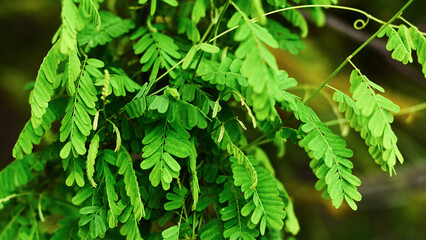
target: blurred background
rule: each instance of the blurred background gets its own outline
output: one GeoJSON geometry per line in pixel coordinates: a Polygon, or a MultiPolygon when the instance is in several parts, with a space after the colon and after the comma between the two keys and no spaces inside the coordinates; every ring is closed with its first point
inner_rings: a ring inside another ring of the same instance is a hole
{"type": "MultiPolygon", "coordinates": [[[[262,145],[272,159],[278,176],[285,185],[294,202],[301,229],[297,239],[426,239],[426,110],[417,110],[412,107],[426,102],[426,80],[422,74],[416,56],[413,64],[405,65],[392,60],[389,53],[385,50],[385,40],[379,39],[374,41],[352,60],[368,78],[386,88],[385,96],[401,106],[402,112],[395,117],[394,129],[399,139],[398,144],[405,158],[405,164],[396,166],[397,175],[390,178],[388,173],[382,171],[369,156],[363,141],[356,132],[350,130],[345,138],[355,153],[353,160],[355,166],[354,173],[362,179],[360,191],[364,198],[355,213],[344,205],[338,211],[314,189],[315,177],[309,167],[309,160],[303,150],[289,143],[283,157],[276,157],[277,149],[271,144],[262,145]]],[[[0,5],[0,123],[2,130],[0,137],[0,170],[12,160],[12,148],[30,114],[28,99],[29,92],[24,87],[35,80],[41,61],[51,46],[51,39],[60,24],[60,1],[56,0],[1,0],[0,5]]],[[[355,20],[364,16],[346,11],[329,9],[327,13],[327,23],[322,29],[310,24],[310,32],[305,41],[306,49],[295,56],[287,52],[276,52],[279,66],[299,81],[299,87],[293,92],[302,97],[310,94],[316,86],[320,85],[341,62],[381,26],[373,22],[361,31],[354,30],[352,25],[355,20]]],[[[382,0],[371,1],[341,0],[340,4],[362,9],[380,19],[387,21],[406,1],[382,0]]],[[[336,133],[342,130],[335,122],[336,116],[330,109],[330,103],[327,99],[333,92],[324,91],[324,95],[317,95],[310,104],[319,114],[322,121],[329,121],[331,127],[336,133]]],[[[404,17],[425,32],[426,28],[426,0],[416,0],[404,13],[404,17]]],[[[339,89],[349,89],[349,75],[352,69],[348,64],[329,84],[339,89]]]]}

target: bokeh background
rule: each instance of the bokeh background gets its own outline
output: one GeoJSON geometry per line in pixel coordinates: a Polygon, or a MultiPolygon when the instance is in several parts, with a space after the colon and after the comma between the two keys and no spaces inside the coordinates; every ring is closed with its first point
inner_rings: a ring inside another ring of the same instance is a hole
{"type": "MultiPolygon", "coordinates": [[[[355,213],[345,206],[337,210],[332,207],[330,202],[321,198],[320,193],[315,191],[314,184],[316,179],[309,168],[309,160],[303,150],[289,143],[286,147],[284,157],[277,157],[277,150],[271,143],[262,146],[271,157],[279,178],[283,181],[294,202],[301,229],[296,239],[375,239],[379,240],[408,239],[426,239],[426,110],[412,108],[426,102],[426,81],[417,62],[407,65],[392,60],[389,53],[385,50],[385,41],[381,39],[374,41],[352,60],[363,73],[386,89],[386,96],[402,107],[402,112],[395,117],[394,129],[399,139],[399,146],[405,158],[405,164],[397,166],[397,175],[390,178],[388,173],[381,171],[368,154],[367,149],[357,133],[350,131],[345,138],[355,153],[353,160],[355,166],[354,173],[362,179],[362,185],[359,190],[364,197],[355,213]]],[[[27,88],[35,79],[41,61],[51,46],[51,39],[60,24],[60,0],[0,0],[0,147],[0,170],[12,160],[11,150],[22,128],[30,115],[27,88]]],[[[373,22],[361,31],[354,30],[351,23],[363,16],[342,10],[327,10],[327,23],[322,29],[310,24],[310,34],[305,40],[306,50],[295,56],[287,52],[275,52],[279,65],[299,81],[299,87],[293,92],[302,97],[309,95],[313,88],[321,84],[328,76],[347,56],[381,26],[373,22]]],[[[362,9],[383,20],[387,20],[406,2],[397,0],[378,0],[372,1],[350,0],[340,0],[340,4],[362,9]]],[[[316,96],[311,104],[319,113],[322,120],[329,122],[335,132],[343,130],[335,123],[336,116],[330,109],[330,103],[325,96],[331,96],[331,92],[325,91],[323,95],[316,96]]],[[[426,28],[426,0],[416,0],[402,15],[425,32],[426,28]]],[[[351,67],[347,65],[329,84],[340,89],[348,89],[351,67]]]]}

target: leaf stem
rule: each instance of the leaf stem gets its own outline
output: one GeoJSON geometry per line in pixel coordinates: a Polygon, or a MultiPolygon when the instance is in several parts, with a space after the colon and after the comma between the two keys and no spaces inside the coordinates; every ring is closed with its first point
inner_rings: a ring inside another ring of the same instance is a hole
{"type": "Polygon", "coordinates": [[[409,114],[419,111],[425,110],[426,108],[426,102],[419,104],[409,107],[403,109],[399,112],[397,113],[392,114],[394,115],[402,115],[409,114]]]}
{"type": "MultiPolygon", "coordinates": [[[[361,19],[355,20],[354,25],[355,29],[359,30],[363,28],[367,25],[369,19],[381,24],[386,24],[386,22],[377,18],[366,12],[359,9],[344,6],[326,5],[319,4],[317,5],[304,5],[288,7],[283,8],[268,12],[264,14],[266,16],[281,12],[282,12],[290,10],[308,8],[320,7],[327,8],[331,8],[345,10],[356,12],[362,14],[367,17],[367,21],[365,21],[361,19]],[[360,26],[358,26],[358,22],[359,23],[363,24],[360,26]]],[[[237,25],[221,33],[213,38],[209,40],[209,43],[238,28],[241,25],[237,25]]],[[[413,25],[401,17],[398,17],[410,26],[413,25]]],[[[257,22],[257,18],[254,18],[249,21],[256,22],[257,22]]],[[[390,26],[398,28],[400,26],[392,25],[390,26]]],[[[422,33],[422,35],[426,35],[426,33],[422,33]]]]}
{"type": "MultiPolygon", "coordinates": [[[[215,27],[214,26],[213,31],[210,32],[208,39],[209,39],[208,42],[211,42],[211,39],[213,39],[213,37],[219,26],[221,21],[224,16],[224,14],[226,11],[229,5],[229,4],[233,1],[229,0],[224,4],[224,7],[218,19],[217,20],[215,27]]],[[[204,52],[205,51],[202,51],[194,69],[194,72],[190,81],[191,81],[195,78],[196,74],[196,72],[201,62],[204,52]]]]}

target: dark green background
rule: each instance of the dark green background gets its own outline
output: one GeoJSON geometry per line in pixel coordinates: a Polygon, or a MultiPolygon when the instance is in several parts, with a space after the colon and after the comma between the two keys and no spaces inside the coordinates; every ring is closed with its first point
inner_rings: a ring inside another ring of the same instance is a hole
{"type": "MultiPolygon", "coordinates": [[[[272,159],[278,176],[284,183],[293,199],[302,230],[296,239],[426,239],[426,110],[396,116],[394,125],[400,148],[406,160],[405,164],[397,166],[397,176],[389,177],[388,173],[382,172],[369,156],[361,138],[352,131],[345,138],[356,154],[353,158],[355,174],[361,178],[363,184],[360,188],[363,198],[358,210],[354,213],[346,205],[337,210],[332,207],[330,202],[321,198],[320,193],[314,190],[315,178],[308,166],[309,160],[303,150],[291,144],[287,145],[284,157],[276,157],[277,148],[269,144],[262,145],[272,159]]],[[[51,45],[50,41],[60,24],[60,0],[2,0],[0,4],[0,125],[2,130],[0,136],[0,169],[12,160],[11,150],[22,128],[30,115],[26,85],[35,79],[39,65],[51,45]]],[[[281,67],[298,80],[300,86],[317,86],[358,46],[381,26],[373,22],[360,32],[352,28],[353,21],[362,16],[341,10],[327,10],[331,18],[322,29],[311,24],[309,36],[305,40],[307,49],[298,55],[293,56],[286,52],[275,52],[281,67]]],[[[426,102],[426,81],[417,62],[406,66],[390,59],[390,54],[385,51],[383,38],[372,43],[353,59],[354,63],[372,80],[386,88],[386,96],[404,108],[426,102]]],[[[360,8],[383,20],[388,20],[406,2],[394,0],[352,1],[339,1],[342,5],[360,8]]],[[[426,32],[426,0],[416,0],[405,12],[404,17],[426,32]]],[[[335,120],[335,116],[330,109],[330,105],[319,94],[311,103],[323,121],[335,120]]],[[[340,89],[348,89],[351,66],[347,66],[329,84],[340,89]]],[[[303,97],[307,91],[301,89],[293,92],[303,97]]],[[[334,131],[339,132],[339,127],[333,127],[334,131]]]]}

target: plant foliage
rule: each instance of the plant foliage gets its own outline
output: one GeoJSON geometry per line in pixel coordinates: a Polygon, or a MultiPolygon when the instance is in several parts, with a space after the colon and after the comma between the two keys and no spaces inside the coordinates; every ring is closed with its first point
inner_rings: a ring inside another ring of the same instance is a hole
{"type": "MultiPolygon", "coordinates": [[[[309,164],[318,180],[315,186],[337,209],[345,201],[354,211],[362,197],[357,189],[362,181],[351,172],[354,167],[351,158],[355,155],[342,137],[334,133],[301,98],[290,91],[299,83],[278,67],[273,51],[279,48],[294,54],[305,49],[302,39],[308,35],[308,26],[303,14],[283,0],[224,1],[214,0],[177,1],[173,0],[133,0],[134,7],[117,2],[116,10],[110,3],[99,0],[62,0],[61,25],[53,38],[53,45],[42,62],[30,95],[31,117],[23,129],[13,149],[13,156],[16,160],[0,172],[0,206],[2,210],[0,239],[231,239],[282,239],[283,233],[294,236],[300,229],[290,195],[277,178],[268,157],[257,143],[264,138],[271,140],[282,150],[287,139],[306,150],[309,164]],[[263,136],[249,144],[245,130],[262,132],[263,136]],[[296,119],[296,129],[285,126],[292,117],[281,119],[285,112],[290,112],[296,119]],[[268,18],[270,11],[280,12],[274,20],[268,18]],[[43,229],[41,224],[52,224],[49,231],[43,229]]],[[[385,91],[355,68],[350,77],[350,96],[336,89],[333,98],[353,129],[361,133],[372,157],[385,170],[395,174],[396,161],[404,162],[391,126],[399,107],[380,94],[385,91]]],[[[404,63],[413,62],[414,51],[426,77],[426,41],[423,33],[413,26],[387,24],[378,35],[388,37],[387,49],[392,52],[392,58],[404,63]]],[[[320,26],[326,22],[322,8],[302,4],[336,4],[337,1],[293,1],[295,7],[307,8],[315,23],[320,26]]]]}

